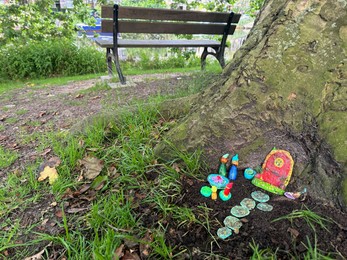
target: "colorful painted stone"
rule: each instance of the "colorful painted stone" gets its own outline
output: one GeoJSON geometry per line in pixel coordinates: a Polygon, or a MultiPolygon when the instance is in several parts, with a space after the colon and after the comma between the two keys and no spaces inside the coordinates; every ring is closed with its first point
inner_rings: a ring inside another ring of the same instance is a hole
{"type": "Polygon", "coordinates": [[[286,197],[293,200],[297,199],[301,197],[305,197],[307,192],[307,189],[305,188],[300,192],[285,192],[284,195],[286,197]]]}
{"type": "Polygon", "coordinates": [[[237,176],[237,169],[238,163],[239,157],[238,159],[238,154],[237,154],[233,156],[231,160],[231,166],[229,171],[228,178],[230,180],[236,180],[237,176]]]}
{"type": "Polygon", "coordinates": [[[266,194],[261,191],[255,191],[251,193],[251,197],[255,200],[259,202],[266,202],[270,199],[269,195],[266,194]]]}
{"type": "Polygon", "coordinates": [[[292,157],[288,151],[282,150],[273,149],[267,156],[262,166],[262,173],[258,174],[253,178],[252,183],[256,186],[271,192],[282,195],[284,194],[284,191],[289,182],[291,177],[294,164],[292,157]]]}
{"type": "Polygon", "coordinates": [[[228,160],[229,154],[226,154],[222,156],[220,160],[220,166],[219,164],[218,174],[226,177],[227,173],[226,162],[227,164],[228,160]]]}
{"type": "Polygon", "coordinates": [[[244,171],[244,177],[249,180],[252,180],[254,177],[256,173],[256,171],[251,168],[246,168],[244,171]]]}
{"type": "Polygon", "coordinates": [[[219,189],[222,189],[226,187],[226,186],[229,182],[228,178],[225,177],[221,175],[217,174],[209,174],[207,178],[208,181],[211,186],[215,186],[219,189]]]}
{"type": "Polygon", "coordinates": [[[230,211],[233,216],[240,218],[244,217],[248,215],[249,215],[250,212],[248,208],[241,206],[235,206],[230,210],[232,211],[230,211]]]}
{"type": "Polygon", "coordinates": [[[214,200],[218,199],[217,198],[217,187],[216,186],[212,186],[211,191],[212,191],[211,195],[211,199],[214,200]]]}
{"type": "Polygon", "coordinates": [[[225,226],[233,230],[239,230],[243,224],[242,223],[239,219],[233,216],[229,216],[225,218],[223,223],[224,223],[225,226]]]}
{"type": "Polygon", "coordinates": [[[211,187],[207,186],[203,186],[202,188],[201,186],[200,193],[205,197],[210,197],[212,193],[212,191],[211,187]]]}
{"type": "Polygon", "coordinates": [[[248,208],[250,210],[254,209],[256,205],[256,203],[253,199],[247,198],[245,198],[240,202],[241,206],[248,208]]]}
{"type": "Polygon", "coordinates": [[[273,210],[273,206],[267,203],[258,203],[256,207],[260,210],[265,211],[271,211],[273,210]]]}
{"type": "Polygon", "coordinates": [[[235,183],[230,182],[230,184],[229,182],[223,191],[222,189],[219,193],[219,196],[222,201],[226,201],[231,199],[231,195],[232,196],[230,191],[234,184],[235,183]]]}
{"type": "Polygon", "coordinates": [[[224,239],[222,240],[226,239],[232,235],[232,230],[227,227],[221,227],[223,228],[219,228],[217,231],[217,234],[219,238],[224,239]]]}

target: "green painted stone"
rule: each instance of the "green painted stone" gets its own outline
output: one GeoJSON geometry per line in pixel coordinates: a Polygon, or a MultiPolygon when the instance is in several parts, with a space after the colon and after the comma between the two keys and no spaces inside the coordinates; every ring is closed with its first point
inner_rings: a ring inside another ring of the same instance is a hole
{"type": "Polygon", "coordinates": [[[217,231],[217,233],[218,237],[224,240],[225,239],[232,235],[232,230],[227,227],[221,227],[223,228],[219,228],[217,231]]]}
{"type": "Polygon", "coordinates": [[[230,210],[232,211],[230,211],[233,216],[237,217],[241,218],[239,217],[244,217],[248,215],[249,215],[250,212],[248,208],[241,206],[235,206],[230,210]]]}
{"type": "Polygon", "coordinates": [[[257,206],[258,209],[264,211],[272,211],[273,207],[273,206],[267,203],[258,203],[257,206]]]}
{"type": "Polygon", "coordinates": [[[212,191],[211,187],[207,186],[203,186],[202,188],[201,186],[200,193],[205,197],[210,197],[212,193],[212,191]]]}
{"type": "Polygon", "coordinates": [[[238,218],[231,216],[229,216],[225,218],[223,223],[224,223],[225,226],[233,230],[237,229],[237,230],[241,228],[242,224],[242,223],[238,218]]]}
{"type": "Polygon", "coordinates": [[[252,199],[248,198],[244,198],[241,202],[241,204],[240,202],[241,206],[248,208],[250,210],[254,209],[256,205],[256,202],[252,199]]]}
{"type": "Polygon", "coordinates": [[[269,195],[266,194],[260,191],[255,191],[251,193],[252,198],[257,201],[260,202],[266,202],[270,199],[269,195]]]}

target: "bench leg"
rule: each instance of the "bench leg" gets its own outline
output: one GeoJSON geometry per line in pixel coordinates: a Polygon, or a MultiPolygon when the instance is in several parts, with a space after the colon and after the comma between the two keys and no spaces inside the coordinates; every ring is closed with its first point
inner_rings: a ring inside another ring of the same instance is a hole
{"type": "Polygon", "coordinates": [[[115,76],[113,75],[112,64],[112,56],[110,48],[107,48],[106,51],[106,59],[107,61],[108,75],[111,77],[115,76]]]}
{"type": "Polygon", "coordinates": [[[118,50],[116,49],[112,49],[113,53],[114,61],[116,68],[119,78],[120,81],[122,85],[126,84],[126,80],[122,73],[119,62],[118,50]]]}
{"type": "Polygon", "coordinates": [[[201,56],[201,70],[204,70],[206,65],[206,58],[209,53],[208,54],[208,49],[209,48],[205,47],[203,52],[201,56]]]}

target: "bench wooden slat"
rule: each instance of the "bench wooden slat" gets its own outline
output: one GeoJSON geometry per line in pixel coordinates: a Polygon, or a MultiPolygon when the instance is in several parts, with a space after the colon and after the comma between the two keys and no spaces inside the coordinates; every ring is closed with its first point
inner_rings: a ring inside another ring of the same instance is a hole
{"type": "MultiPolygon", "coordinates": [[[[144,8],[134,7],[124,7],[120,6],[118,13],[119,18],[143,19],[148,20],[161,20],[184,21],[196,21],[217,22],[226,23],[228,19],[229,15],[228,13],[214,12],[209,12],[193,11],[185,10],[183,14],[181,10],[163,9],[144,8]]],[[[101,12],[103,18],[113,18],[113,6],[102,6],[102,10],[101,12]]],[[[238,23],[241,16],[240,14],[235,14],[232,20],[232,23],[238,23]]]]}
{"type": "MultiPolygon", "coordinates": [[[[154,22],[145,22],[119,21],[118,29],[120,33],[148,33],[171,34],[209,34],[214,35],[219,34],[223,34],[225,25],[221,24],[207,24],[199,23],[201,24],[193,23],[176,23],[154,22]]],[[[102,20],[102,33],[113,33],[113,22],[109,20],[102,20]]],[[[230,29],[228,34],[233,34],[236,28],[236,25],[231,25],[230,29]]]]}
{"type": "MultiPolygon", "coordinates": [[[[118,47],[138,48],[143,47],[156,47],[160,48],[165,47],[218,47],[220,46],[220,42],[212,40],[125,40],[119,39],[118,42],[118,47]]],[[[95,41],[100,47],[107,48],[113,48],[113,40],[112,38],[110,39],[105,39],[107,40],[99,39],[95,41]]]]}

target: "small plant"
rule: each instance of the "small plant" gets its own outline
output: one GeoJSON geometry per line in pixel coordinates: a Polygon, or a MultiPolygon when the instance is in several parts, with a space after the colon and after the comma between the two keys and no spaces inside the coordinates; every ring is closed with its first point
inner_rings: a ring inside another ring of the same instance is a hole
{"type": "Polygon", "coordinates": [[[270,249],[268,248],[264,249],[260,249],[258,244],[252,239],[252,241],[249,245],[250,247],[253,251],[253,253],[250,259],[253,260],[273,260],[277,259],[276,254],[276,252],[274,252],[270,249]]]}
{"type": "Polygon", "coordinates": [[[306,207],[306,209],[304,210],[295,210],[292,212],[288,214],[273,220],[271,221],[274,222],[285,219],[289,220],[292,224],[294,219],[296,219],[300,218],[306,221],[307,224],[311,227],[314,232],[315,230],[315,225],[317,225],[322,228],[329,232],[329,230],[326,225],[327,223],[331,223],[332,221],[321,216],[310,210],[306,207]]]}
{"type": "Polygon", "coordinates": [[[18,157],[18,153],[16,152],[5,149],[0,146],[0,169],[3,169],[11,165],[18,157]]]}
{"type": "Polygon", "coordinates": [[[315,234],[314,245],[312,245],[309,238],[307,236],[307,246],[306,244],[302,242],[302,243],[307,250],[305,254],[303,259],[308,260],[316,259],[325,260],[330,260],[335,259],[337,258],[333,258],[328,254],[329,255],[324,255],[324,253],[320,250],[318,249],[317,244],[317,239],[315,234]]]}

